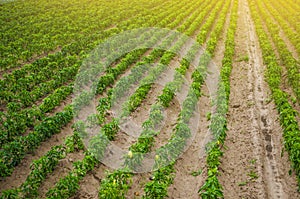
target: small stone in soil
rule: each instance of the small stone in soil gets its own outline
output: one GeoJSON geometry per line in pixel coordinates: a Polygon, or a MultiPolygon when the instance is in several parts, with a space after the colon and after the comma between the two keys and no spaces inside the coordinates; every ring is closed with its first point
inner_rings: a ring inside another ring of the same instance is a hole
{"type": "Polygon", "coordinates": [[[240,104],[236,104],[231,107],[235,108],[239,108],[240,106],[240,104]]]}

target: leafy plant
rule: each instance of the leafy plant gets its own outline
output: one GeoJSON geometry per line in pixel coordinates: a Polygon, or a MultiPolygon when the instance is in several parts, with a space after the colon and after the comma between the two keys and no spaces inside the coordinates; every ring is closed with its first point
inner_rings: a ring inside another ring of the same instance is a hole
{"type": "Polygon", "coordinates": [[[195,177],[201,175],[202,174],[202,170],[200,169],[201,170],[191,172],[191,175],[195,177]]]}

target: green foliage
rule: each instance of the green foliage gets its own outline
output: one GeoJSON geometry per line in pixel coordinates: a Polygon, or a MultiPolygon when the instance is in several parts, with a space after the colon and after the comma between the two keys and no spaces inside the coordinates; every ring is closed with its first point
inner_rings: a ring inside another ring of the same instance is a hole
{"type": "Polygon", "coordinates": [[[118,170],[112,173],[108,173],[105,179],[101,181],[101,183],[99,193],[99,198],[112,198],[125,199],[125,195],[130,187],[130,182],[128,182],[128,179],[133,175],[126,169],[122,170],[118,170]]]}
{"type": "Polygon", "coordinates": [[[154,179],[153,180],[146,184],[145,189],[144,187],[145,193],[145,194],[143,197],[143,199],[159,198],[160,199],[164,198],[168,196],[167,191],[170,184],[172,184],[175,176],[174,173],[175,171],[173,167],[174,167],[174,163],[172,163],[168,166],[166,166],[161,168],[154,172],[152,179],[154,179]]]}
{"type": "Polygon", "coordinates": [[[72,106],[66,106],[63,112],[58,113],[51,117],[44,119],[43,122],[36,126],[33,132],[29,133],[27,136],[19,137],[16,140],[6,144],[3,146],[3,150],[0,151],[0,156],[3,157],[0,162],[0,166],[1,176],[4,177],[10,175],[12,172],[14,167],[19,164],[25,155],[27,153],[33,150],[38,147],[40,143],[50,137],[55,133],[59,133],[61,128],[66,125],[70,122],[73,117],[73,111],[72,106]]]}

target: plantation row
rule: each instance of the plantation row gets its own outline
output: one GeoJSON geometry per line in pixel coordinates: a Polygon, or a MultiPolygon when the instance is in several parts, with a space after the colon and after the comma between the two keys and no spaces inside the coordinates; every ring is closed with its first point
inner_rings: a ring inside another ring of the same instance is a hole
{"type": "MultiPolygon", "coordinates": [[[[287,74],[290,86],[292,87],[295,95],[295,99],[292,101],[297,101],[299,105],[300,103],[300,80],[300,65],[297,59],[294,58],[291,51],[290,52],[287,46],[287,45],[284,41],[280,35],[280,28],[277,24],[273,23],[270,17],[270,16],[265,10],[262,4],[262,2],[258,3],[259,8],[259,12],[266,27],[267,27],[269,34],[272,38],[272,42],[275,44],[277,52],[279,53],[280,58],[281,62],[285,67],[287,74]]],[[[294,40],[298,38],[297,34],[290,38],[291,41],[296,41],[294,40]]],[[[297,42],[296,42],[293,42],[296,48],[299,43],[297,42]]]]}
{"type": "MultiPolygon", "coordinates": [[[[249,2],[252,16],[256,26],[256,31],[259,37],[260,46],[262,50],[263,54],[263,60],[267,67],[266,75],[266,79],[272,92],[272,98],[274,99],[278,112],[280,116],[280,121],[283,131],[284,145],[289,154],[290,159],[292,163],[292,168],[296,172],[299,188],[300,186],[300,158],[299,160],[300,150],[299,146],[300,140],[300,129],[296,117],[298,113],[293,107],[289,100],[289,96],[286,92],[281,89],[281,85],[283,80],[282,75],[283,70],[277,61],[276,55],[271,45],[272,41],[268,34],[263,27],[267,24],[264,17],[263,12],[260,7],[261,3],[257,2],[249,2]]],[[[293,67],[296,67],[293,72],[289,67],[288,62],[286,66],[288,71],[291,70],[289,75],[296,80],[293,82],[299,85],[299,65],[294,59],[289,51],[283,46],[278,46],[277,50],[280,52],[281,50],[287,52],[284,59],[290,59],[290,62],[293,63],[293,67]]],[[[297,87],[295,93],[299,92],[299,87],[297,87]]],[[[270,30],[268,31],[272,31],[271,26],[273,24],[269,24],[270,30]]],[[[273,40],[273,42],[280,42],[280,38],[279,40],[273,40]]],[[[271,34],[275,34],[275,32],[271,32],[271,34]]]]}
{"type": "MultiPolygon", "coordinates": [[[[243,0],[200,0],[186,1],[172,0],[129,1],[125,0],[109,1],[67,0],[63,2],[55,1],[24,2],[20,1],[0,5],[0,28],[1,32],[0,57],[0,174],[1,198],[79,198],[88,192],[82,193],[82,189],[91,175],[101,176],[93,189],[98,192],[91,197],[106,198],[172,198],[171,187],[176,177],[182,173],[175,168],[193,138],[194,122],[199,102],[205,94],[206,80],[210,73],[208,69],[218,53],[222,53],[216,96],[210,99],[214,105],[208,119],[210,123],[208,128],[212,138],[205,147],[206,159],[202,184],[197,189],[197,196],[203,198],[224,198],[223,186],[219,180],[222,163],[221,159],[226,150],[225,142],[227,131],[231,89],[231,73],[236,57],[236,36],[238,20],[238,10],[243,0]],[[124,121],[130,120],[137,115],[142,118],[140,135],[129,145],[123,146],[120,142],[125,133],[121,127],[124,121]],[[103,162],[113,145],[121,146],[122,150],[126,151],[119,160],[122,167],[116,169],[108,168],[103,162]],[[169,120],[163,112],[172,110],[181,93],[185,93],[177,111],[171,114],[177,121],[169,125],[164,123],[169,120]],[[150,155],[153,160],[150,171],[140,175],[150,155]],[[29,171],[25,176],[16,176],[21,170],[29,171]],[[163,133],[168,135],[161,146],[160,140],[163,133]],[[143,179],[143,183],[138,185],[132,182],[136,179],[143,179]],[[60,169],[63,162],[67,162],[70,168],[60,169]],[[138,187],[139,191],[132,196],[130,191],[138,187]],[[166,76],[170,77],[167,82],[161,84],[166,76]],[[91,110],[91,102],[95,102],[95,109],[91,110]],[[114,112],[116,107],[120,108],[118,114],[114,112]],[[160,130],[167,125],[166,132],[160,130]],[[158,89],[158,95],[151,96],[158,89]],[[102,170],[107,172],[99,174],[102,170]]],[[[299,5],[292,6],[284,0],[273,2],[268,0],[258,1],[248,1],[264,62],[267,68],[264,73],[275,103],[283,130],[284,146],[288,154],[300,188],[300,131],[296,109],[300,103],[300,65],[296,55],[300,55],[298,31],[299,5]],[[287,77],[289,85],[285,84],[284,73],[287,77]],[[292,47],[287,44],[287,40],[291,42],[292,47]],[[288,17],[291,12],[294,17],[288,17]]]]}

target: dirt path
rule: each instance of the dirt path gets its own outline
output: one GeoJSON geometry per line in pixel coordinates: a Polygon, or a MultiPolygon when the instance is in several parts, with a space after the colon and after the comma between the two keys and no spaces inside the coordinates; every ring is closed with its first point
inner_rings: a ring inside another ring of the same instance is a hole
{"type": "Polygon", "coordinates": [[[281,157],[282,145],[282,130],[279,125],[278,116],[273,103],[268,101],[270,97],[270,92],[264,80],[264,68],[262,60],[262,56],[254,26],[251,18],[247,0],[240,0],[239,4],[236,40],[236,61],[233,66],[231,81],[230,107],[229,108],[227,140],[224,142],[227,148],[222,159],[221,171],[220,181],[224,188],[224,194],[225,198],[299,198],[295,176],[288,176],[289,165],[287,153],[281,157]]]}

